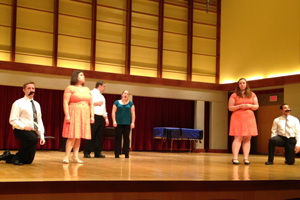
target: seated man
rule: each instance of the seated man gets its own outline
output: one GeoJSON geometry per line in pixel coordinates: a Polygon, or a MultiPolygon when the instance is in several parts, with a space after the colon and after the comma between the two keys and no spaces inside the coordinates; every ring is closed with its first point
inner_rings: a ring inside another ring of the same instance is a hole
{"type": "Polygon", "coordinates": [[[285,149],[285,163],[291,165],[293,165],[295,161],[295,153],[298,153],[300,149],[300,126],[299,121],[297,118],[290,115],[291,109],[290,111],[289,105],[285,104],[280,105],[280,110],[282,114],[282,115],[274,120],[273,125],[271,130],[272,132],[271,138],[269,140],[269,156],[268,161],[264,164],[269,165],[273,165],[274,155],[276,145],[277,146],[286,148],[285,149]]]}
{"type": "Polygon", "coordinates": [[[28,82],[23,85],[23,91],[25,95],[23,98],[17,100],[13,103],[9,120],[10,124],[13,126],[14,132],[15,137],[23,143],[16,155],[11,154],[8,149],[0,156],[0,160],[6,160],[6,163],[12,163],[16,165],[28,164],[32,164],[35,154],[36,150],[36,146],[38,141],[37,135],[41,136],[40,137],[40,144],[43,145],[45,144],[44,135],[44,128],[41,116],[41,111],[39,103],[33,100],[33,98],[35,91],[35,84],[32,82],[28,82]]]}

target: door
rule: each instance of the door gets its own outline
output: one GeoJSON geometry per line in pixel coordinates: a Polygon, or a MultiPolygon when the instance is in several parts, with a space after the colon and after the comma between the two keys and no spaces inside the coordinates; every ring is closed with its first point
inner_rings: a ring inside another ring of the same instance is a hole
{"type": "MultiPolygon", "coordinates": [[[[260,106],[258,110],[257,111],[257,118],[258,134],[257,138],[258,142],[258,153],[261,154],[268,154],[268,145],[269,139],[271,136],[271,129],[273,122],[273,120],[281,115],[279,107],[281,106],[279,105],[271,105],[269,106],[260,106]]],[[[283,153],[285,149],[281,148],[277,148],[275,153],[283,153]]]]}

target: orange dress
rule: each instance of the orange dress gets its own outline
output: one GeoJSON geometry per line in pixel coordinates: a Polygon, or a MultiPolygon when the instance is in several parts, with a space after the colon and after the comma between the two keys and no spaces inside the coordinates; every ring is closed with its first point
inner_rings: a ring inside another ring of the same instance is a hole
{"type": "Polygon", "coordinates": [[[84,90],[81,90],[75,86],[71,85],[65,89],[65,93],[69,93],[71,94],[69,102],[69,107],[70,123],[66,123],[64,120],[62,136],[66,138],[76,138],[91,139],[91,135],[90,114],[90,108],[89,104],[92,98],[90,92],[89,88],[85,87],[81,88],[84,90]]]}
{"type": "MultiPolygon", "coordinates": [[[[232,136],[257,136],[258,134],[256,121],[254,113],[252,109],[239,109],[235,111],[234,111],[231,116],[230,127],[229,135],[232,136]]],[[[250,98],[241,98],[236,95],[236,93],[234,93],[229,97],[235,99],[235,105],[246,104],[253,104],[253,100],[256,96],[252,91],[252,97],[250,98]]]]}

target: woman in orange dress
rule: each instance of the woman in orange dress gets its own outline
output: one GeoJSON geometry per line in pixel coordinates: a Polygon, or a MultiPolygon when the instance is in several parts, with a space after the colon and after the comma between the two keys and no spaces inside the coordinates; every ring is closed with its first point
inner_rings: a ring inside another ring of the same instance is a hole
{"type": "Polygon", "coordinates": [[[251,137],[258,135],[256,121],[255,116],[253,111],[259,109],[258,100],[255,94],[251,91],[248,83],[245,78],[240,78],[236,86],[235,92],[230,96],[228,106],[229,111],[233,112],[231,116],[230,126],[230,130],[229,135],[234,136],[234,140],[232,144],[232,150],[233,156],[232,163],[237,165],[240,164],[238,160],[238,155],[242,143],[243,152],[244,156],[244,164],[248,165],[250,164],[249,160],[249,156],[251,143],[251,137]]]}
{"type": "Polygon", "coordinates": [[[79,163],[84,163],[79,159],[78,154],[80,146],[81,138],[86,139],[91,139],[91,133],[90,124],[94,122],[94,118],[92,98],[89,88],[84,87],[85,77],[81,70],[77,70],[73,72],[71,78],[70,85],[65,89],[63,101],[63,105],[65,116],[63,127],[63,131],[62,136],[69,139],[66,140],[65,156],[63,159],[63,163],[69,164],[69,159],[70,153],[73,147],[73,161],[79,163]]]}

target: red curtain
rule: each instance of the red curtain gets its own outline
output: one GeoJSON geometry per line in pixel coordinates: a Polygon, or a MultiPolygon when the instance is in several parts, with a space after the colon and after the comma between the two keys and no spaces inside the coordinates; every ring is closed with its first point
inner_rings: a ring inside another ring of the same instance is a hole
{"type": "MultiPolygon", "coordinates": [[[[167,145],[170,147],[167,140],[162,147],[161,140],[153,139],[153,135],[152,133],[154,127],[166,127],[189,128],[194,129],[194,101],[158,98],[142,97],[134,96],[133,101],[135,106],[136,114],[136,127],[132,133],[132,150],[146,150],[148,151],[153,150],[158,151],[162,150],[163,146],[167,145]]],[[[189,148],[189,142],[187,141],[178,140],[173,142],[173,150],[189,148]]]]}
{"type": "Polygon", "coordinates": [[[21,97],[23,92],[21,88],[5,86],[0,86],[0,91],[1,95],[0,102],[1,109],[0,122],[0,149],[14,149],[18,147],[20,143],[19,143],[17,139],[14,137],[12,127],[9,123],[9,117],[12,104],[15,100],[21,97]]]}
{"type": "MultiPolygon", "coordinates": [[[[161,150],[162,148],[161,141],[152,138],[152,131],[154,127],[167,127],[190,128],[194,128],[194,101],[155,98],[134,96],[133,100],[136,110],[136,126],[133,130],[132,139],[132,150],[161,150]]],[[[60,146],[62,128],[64,117],[62,101],[64,91],[60,90],[41,89],[36,88],[34,99],[41,104],[42,116],[44,124],[46,136],[54,136],[55,140],[49,139],[44,146],[37,145],[37,149],[49,149],[58,150],[60,146]]],[[[11,107],[14,101],[24,96],[22,87],[2,86],[0,84],[0,90],[2,98],[0,98],[0,108],[2,113],[0,116],[0,149],[19,149],[21,143],[14,137],[12,127],[9,123],[9,119],[11,107]]],[[[105,94],[108,117],[110,122],[109,127],[112,127],[111,112],[114,101],[120,99],[121,95],[105,94]]],[[[175,141],[173,149],[182,148],[189,148],[189,143],[186,141],[175,141]]],[[[114,140],[109,140],[104,142],[104,146],[103,150],[114,150],[114,140]]],[[[84,140],[82,140],[81,150],[84,148],[84,140]]],[[[167,142],[162,145],[169,145],[167,142]]]]}

